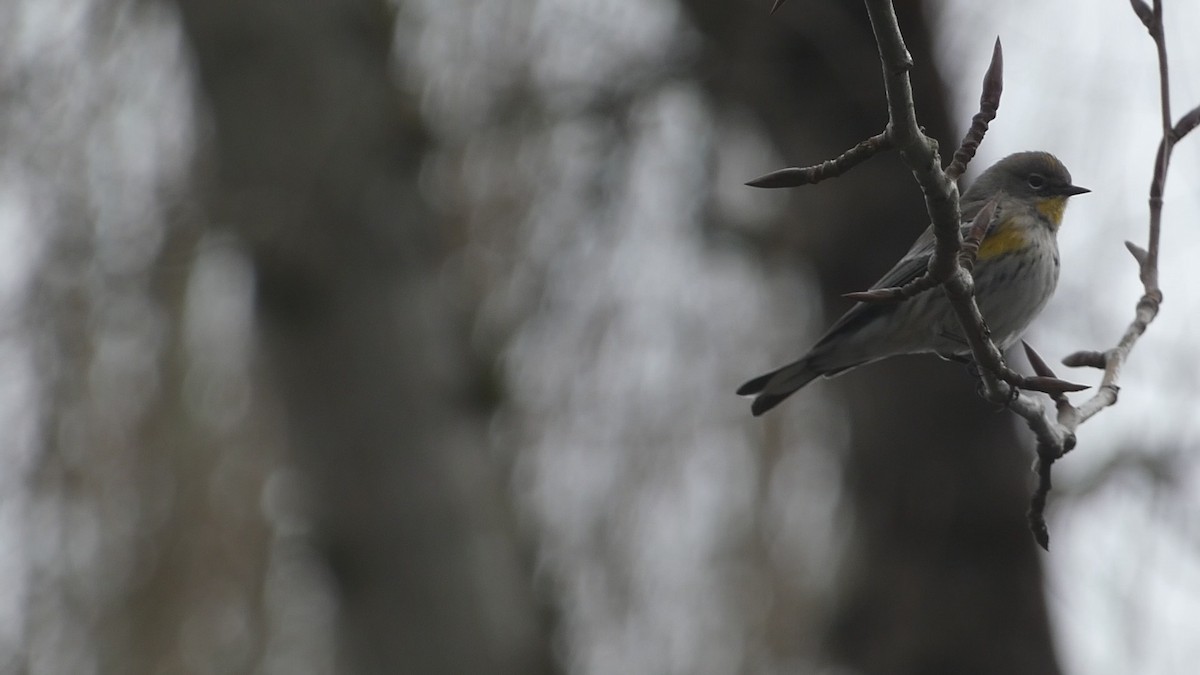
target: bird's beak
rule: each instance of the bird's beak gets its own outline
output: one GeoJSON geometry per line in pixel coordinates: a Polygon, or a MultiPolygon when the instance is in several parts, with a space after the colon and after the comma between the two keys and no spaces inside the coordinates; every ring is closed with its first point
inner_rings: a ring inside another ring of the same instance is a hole
{"type": "Polygon", "coordinates": [[[1091,192],[1091,189],[1069,184],[1056,189],[1058,193],[1063,196],[1072,196],[1091,192]]]}

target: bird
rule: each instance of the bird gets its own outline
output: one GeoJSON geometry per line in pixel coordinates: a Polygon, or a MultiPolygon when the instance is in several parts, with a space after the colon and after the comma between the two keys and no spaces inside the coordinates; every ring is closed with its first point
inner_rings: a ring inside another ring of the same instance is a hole
{"type": "MultiPolygon", "coordinates": [[[[980,243],[974,269],[976,300],[996,345],[1003,351],[1016,342],[1046,305],[1057,285],[1060,263],[1056,236],[1069,198],[1091,190],[1073,184],[1070,172],[1058,158],[1045,151],[1025,151],[1006,156],[982,172],[959,199],[965,237],[970,222],[989,202],[996,201],[994,224],[980,243]]],[[[832,377],[873,362],[901,354],[932,353],[948,359],[967,361],[971,352],[945,294],[930,290],[898,302],[859,302],[842,315],[807,353],[794,362],[750,380],[737,389],[737,395],[753,397],[751,413],[760,416],[818,377],[832,377]]],[[[870,288],[899,287],[925,274],[936,240],[930,225],[901,259],[870,288]]]]}

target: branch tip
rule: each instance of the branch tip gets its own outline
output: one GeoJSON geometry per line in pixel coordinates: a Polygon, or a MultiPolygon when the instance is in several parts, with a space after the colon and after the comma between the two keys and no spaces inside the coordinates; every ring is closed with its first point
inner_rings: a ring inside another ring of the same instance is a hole
{"type": "Polygon", "coordinates": [[[774,188],[795,187],[811,183],[803,168],[789,167],[768,173],[746,182],[745,185],[758,188],[774,188]]]}
{"type": "Polygon", "coordinates": [[[1147,264],[1148,256],[1148,252],[1138,245],[1127,240],[1125,243],[1126,248],[1135,259],[1140,266],[1144,266],[1147,264]]]}
{"type": "Polygon", "coordinates": [[[974,156],[988,129],[990,122],[995,118],[1001,99],[1003,88],[1003,50],[998,36],[994,45],[992,58],[983,80],[979,112],[973,117],[971,125],[945,172],[950,181],[956,180],[965,172],[967,165],[974,156]]]}
{"type": "Polygon", "coordinates": [[[1108,355],[1104,352],[1086,350],[1082,350],[1073,353],[1062,359],[1062,363],[1068,367],[1089,367],[1103,370],[1107,368],[1108,362],[1108,355]]]}
{"type": "Polygon", "coordinates": [[[1032,368],[1037,375],[1042,377],[1055,378],[1056,376],[1053,371],[1039,354],[1026,341],[1022,340],[1022,345],[1026,356],[1032,368]]]}
{"type": "Polygon", "coordinates": [[[794,187],[815,183],[841,175],[866,160],[882,151],[892,147],[892,143],[886,131],[861,141],[852,148],[833,159],[807,167],[789,167],[766,174],[747,182],[747,186],[762,188],[771,188],[794,187]]]}
{"type": "Polygon", "coordinates": [[[849,292],[842,295],[842,297],[848,299],[859,302],[867,302],[876,301],[882,299],[877,295],[875,291],[864,291],[862,292],[849,292]]]}
{"type": "MultiPolygon", "coordinates": [[[[1153,10],[1142,0],[1130,0],[1131,7],[1146,28],[1152,31],[1152,27],[1154,20],[1153,10]]],[[[780,3],[784,0],[779,0],[780,3]]]]}
{"type": "Polygon", "coordinates": [[[1176,124],[1172,130],[1173,139],[1176,143],[1184,137],[1198,126],[1200,126],[1200,106],[1197,106],[1184,115],[1176,124]]]}
{"type": "Polygon", "coordinates": [[[993,228],[995,224],[995,217],[998,206],[997,198],[993,198],[986,203],[976,215],[972,222],[969,232],[969,237],[972,243],[980,244],[986,238],[993,228]]]}
{"type": "Polygon", "coordinates": [[[1052,488],[1052,464],[1062,455],[1054,445],[1043,440],[1039,440],[1037,447],[1036,471],[1038,478],[1037,486],[1030,500],[1030,506],[1027,516],[1031,532],[1038,545],[1045,551],[1049,552],[1049,534],[1045,519],[1045,509],[1048,495],[1052,488]]]}
{"type": "Polygon", "coordinates": [[[981,106],[988,103],[998,107],[1003,88],[1003,56],[1002,45],[998,35],[994,44],[992,59],[984,76],[983,90],[981,96],[981,106]]]}
{"type": "Polygon", "coordinates": [[[974,217],[969,227],[967,235],[964,239],[959,255],[959,264],[969,271],[973,271],[980,245],[994,227],[996,218],[997,200],[993,199],[987,202],[974,217]]]}
{"type": "Polygon", "coordinates": [[[770,10],[769,9],[769,14],[772,15],[787,1],[785,0],[775,0],[770,10]]]}
{"type": "Polygon", "coordinates": [[[885,288],[873,289],[866,291],[845,293],[842,297],[859,302],[891,302],[905,299],[905,292],[903,287],[889,287],[885,288]]]}
{"type": "Polygon", "coordinates": [[[1045,522],[1044,517],[1040,514],[1035,515],[1031,513],[1030,518],[1030,525],[1035,541],[1042,550],[1049,553],[1049,537],[1048,528],[1045,522]]]}
{"type": "Polygon", "coordinates": [[[1036,376],[1032,377],[1024,378],[1024,382],[1025,388],[1055,396],[1067,393],[1079,392],[1090,388],[1091,386],[1074,383],[1051,376],[1036,376]]]}

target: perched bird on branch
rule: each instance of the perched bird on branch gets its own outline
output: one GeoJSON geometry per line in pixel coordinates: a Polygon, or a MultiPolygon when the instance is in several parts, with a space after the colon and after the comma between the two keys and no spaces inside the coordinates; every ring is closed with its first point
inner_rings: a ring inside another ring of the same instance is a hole
{"type": "MultiPolygon", "coordinates": [[[[960,199],[965,238],[972,220],[989,204],[995,204],[992,225],[979,243],[973,271],[976,299],[996,345],[1003,351],[1018,340],[1055,291],[1060,266],[1056,235],[1069,197],[1090,191],[1073,184],[1069,170],[1055,157],[1047,152],[1031,151],[1009,155],[984,171],[960,199]]],[[[738,395],[753,396],[752,413],[757,416],[768,411],[818,376],[831,377],[871,362],[899,354],[928,353],[961,360],[971,354],[957,317],[943,292],[924,292],[896,301],[861,301],[846,312],[802,358],[788,365],[748,381],[737,390],[738,395]]],[[[936,243],[932,228],[927,228],[900,261],[870,288],[896,290],[925,275],[936,243]]]]}

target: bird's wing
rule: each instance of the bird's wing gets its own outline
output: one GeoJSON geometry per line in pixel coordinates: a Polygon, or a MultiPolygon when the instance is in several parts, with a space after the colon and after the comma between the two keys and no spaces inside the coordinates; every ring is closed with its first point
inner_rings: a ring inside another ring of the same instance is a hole
{"type": "MultiPolygon", "coordinates": [[[[901,258],[899,262],[870,287],[870,290],[903,285],[919,277],[926,271],[935,246],[935,239],[932,228],[927,228],[917,239],[907,253],[901,258]]],[[[893,302],[875,302],[869,303],[859,302],[838,319],[818,342],[817,347],[831,338],[845,331],[854,329],[875,318],[886,315],[895,309],[901,303],[893,302]]]]}
{"type": "Polygon", "coordinates": [[[904,285],[922,275],[926,270],[936,244],[936,239],[933,233],[932,227],[927,227],[897,264],[887,272],[869,288],[874,289],[904,285]]]}

